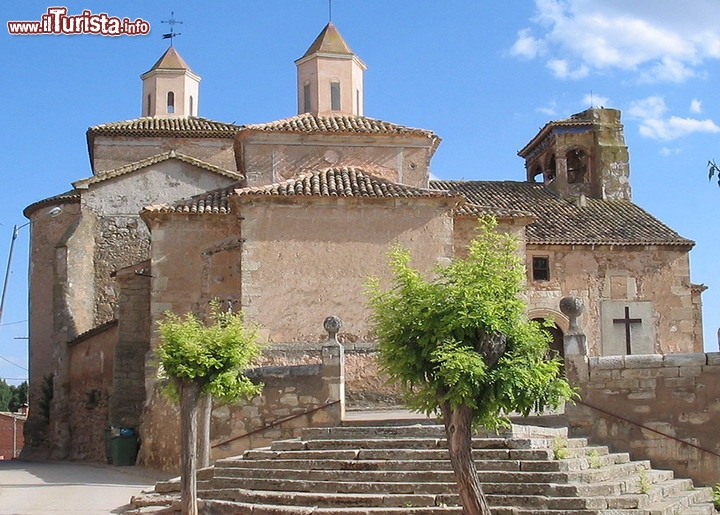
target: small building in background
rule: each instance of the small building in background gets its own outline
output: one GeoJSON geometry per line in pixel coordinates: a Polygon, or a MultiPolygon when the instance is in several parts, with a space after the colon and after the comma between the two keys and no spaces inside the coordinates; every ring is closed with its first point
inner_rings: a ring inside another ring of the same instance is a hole
{"type": "Polygon", "coordinates": [[[24,443],[23,429],[27,416],[27,405],[23,405],[18,413],[0,412],[0,460],[6,460],[18,457],[23,447],[24,443]]]}

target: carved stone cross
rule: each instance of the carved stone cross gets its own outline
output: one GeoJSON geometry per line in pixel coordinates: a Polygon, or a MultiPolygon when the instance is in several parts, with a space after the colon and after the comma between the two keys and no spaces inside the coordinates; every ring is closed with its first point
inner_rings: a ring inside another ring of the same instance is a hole
{"type": "Polygon", "coordinates": [[[613,319],[613,324],[624,324],[625,328],[626,350],[628,355],[632,354],[631,347],[631,324],[641,324],[642,320],[638,318],[630,318],[629,308],[627,305],[624,309],[625,317],[613,319]]]}

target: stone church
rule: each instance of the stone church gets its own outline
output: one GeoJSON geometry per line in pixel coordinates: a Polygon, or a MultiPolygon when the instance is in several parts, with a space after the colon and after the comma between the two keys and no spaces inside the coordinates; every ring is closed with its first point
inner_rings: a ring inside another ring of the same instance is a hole
{"type": "Polygon", "coordinates": [[[430,130],[412,128],[364,116],[363,63],[330,22],[297,62],[298,115],[264,124],[235,125],[199,117],[199,78],[172,46],[142,77],[141,117],[93,126],[86,133],[92,173],[72,183],[72,190],[27,206],[25,214],[32,222],[30,285],[30,416],[26,425],[26,452],[79,459],[97,459],[104,428],[115,424],[138,428],[148,449],[161,439],[149,429],[177,413],[156,403],[156,373],[152,359],[155,323],[166,311],[206,313],[210,299],[219,299],[259,326],[264,342],[296,345],[323,341],[322,320],[336,314],[345,321],[340,336],[344,342],[372,342],[368,310],[362,293],[368,276],[388,277],[387,251],[397,243],[412,250],[413,264],[424,271],[463,253],[480,215],[495,215],[501,230],[516,233],[526,263],[529,318],[553,320],[557,352],[569,322],[557,307],[562,296],[582,297],[586,307],[582,320],[592,355],[702,352],[701,286],[690,283],[689,252],[693,244],[632,202],[628,157],[619,110],[596,108],[545,125],[518,153],[525,162],[525,175],[509,181],[431,181],[429,165],[441,139],[430,130]]]}

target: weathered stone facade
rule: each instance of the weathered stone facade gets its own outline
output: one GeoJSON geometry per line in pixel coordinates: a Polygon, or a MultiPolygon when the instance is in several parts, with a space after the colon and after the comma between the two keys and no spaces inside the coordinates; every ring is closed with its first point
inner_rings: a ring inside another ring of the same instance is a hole
{"type": "Polygon", "coordinates": [[[622,326],[613,328],[612,316],[603,316],[603,304],[615,302],[632,307],[633,315],[639,303],[650,303],[649,315],[642,323],[648,327],[634,326],[636,340],[647,334],[647,343],[643,346],[635,348],[633,353],[645,353],[702,352],[702,339],[698,337],[694,316],[697,311],[692,299],[687,251],[653,246],[625,248],[527,245],[527,268],[531,272],[533,255],[547,256],[554,265],[549,281],[533,281],[529,272],[527,296],[530,318],[542,318],[544,314],[554,313],[553,320],[560,320],[564,317],[556,311],[561,298],[567,295],[580,296],[586,305],[582,323],[590,343],[590,353],[594,355],[615,355],[627,353],[622,326]]]}
{"type": "MultiPolygon", "coordinates": [[[[296,425],[335,421],[326,409],[304,415],[341,394],[329,391],[326,358],[316,347],[327,339],[321,324],[324,317],[334,313],[346,320],[339,339],[358,348],[348,355],[348,391],[354,403],[396,402],[398,391],[383,384],[371,350],[373,334],[364,291],[367,278],[375,275],[388,285],[387,252],[398,244],[411,250],[414,266],[424,272],[465,253],[480,215],[496,216],[500,231],[514,233],[526,262],[529,317],[554,319],[560,342],[569,322],[557,307],[560,298],[570,294],[583,298],[588,308],[583,316],[592,354],[692,352],[702,349],[700,286],[690,284],[688,253],[693,244],[631,202],[628,155],[617,110],[593,109],[546,125],[519,154],[525,158],[528,181],[430,181],[430,161],[441,139],[433,133],[362,116],[362,91],[350,102],[335,102],[336,86],[311,82],[333,79],[326,73],[307,73],[309,62],[325,67],[325,49],[340,52],[331,66],[344,88],[362,87],[356,75],[362,71],[335,29],[327,28],[333,42],[319,37],[303,57],[298,99],[308,83],[316,106],[290,118],[264,124],[238,126],[186,115],[196,112],[196,90],[177,83],[183,113],[149,105],[142,118],[95,126],[87,132],[93,175],[73,183],[73,191],[38,202],[25,210],[32,223],[30,290],[30,418],[27,424],[28,453],[50,448],[54,457],[100,457],[103,428],[109,425],[139,427],[142,440],[141,459],[146,464],[171,469],[178,465],[177,411],[161,394],[153,353],[158,338],[152,329],[165,312],[207,314],[209,301],[217,298],[258,326],[262,341],[290,346],[266,356],[264,365],[292,368],[266,369],[267,395],[244,405],[215,407],[214,442],[231,439],[286,416],[301,415],[285,428],[223,444],[226,453],[291,431],[296,425]],[[72,346],[76,338],[100,327],[105,330],[72,346]],[[36,407],[52,396],[47,417],[36,407]],[[84,447],[77,444],[82,433],[91,438],[84,447]]],[[[174,50],[155,65],[176,70],[163,76],[162,96],[173,92],[174,80],[198,80],[174,50]]]]}

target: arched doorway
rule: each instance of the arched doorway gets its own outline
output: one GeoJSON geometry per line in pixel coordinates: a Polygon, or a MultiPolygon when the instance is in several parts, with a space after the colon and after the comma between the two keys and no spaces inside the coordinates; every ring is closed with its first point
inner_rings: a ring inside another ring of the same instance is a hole
{"type": "MultiPolygon", "coordinates": [[[[554,323],[549,326],[544,325],[543,329],[551,335],[552,339],[550,343],[549,350],[551,356],[558,356],[564,361],[564,332],[559,328],[557,324],[554,323]]],[[[534,318],[533,321],[543,324],[545,323],[545,319],[539,318],[534,318]]]]}

